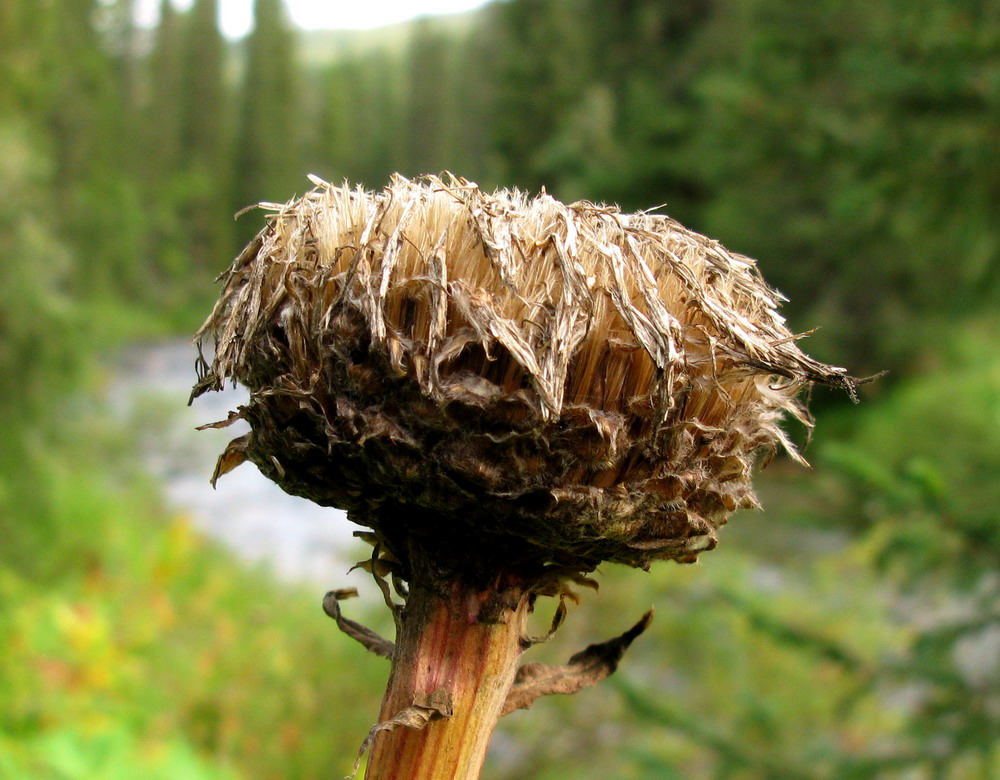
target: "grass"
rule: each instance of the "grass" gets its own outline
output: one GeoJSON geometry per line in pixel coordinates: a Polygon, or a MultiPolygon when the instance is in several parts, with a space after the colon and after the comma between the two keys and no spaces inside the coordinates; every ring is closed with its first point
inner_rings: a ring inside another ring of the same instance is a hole
{"type": "Polygon", "coordinates": [[[117,450],[106,420],[77,421],[74,432],[49,441],[15,469],[8,461],[0,472],[0,502],[11,540],[0,555],[0,778],[170,777],[185,778],[302,778],[346,775],[359,742],[376,714],[371,692],[382,688],[387,667],[351,645],[321,614],[318,595],[272,581],[265,572],[250,570],[197,535],[186,517],[166,511],[151,487],[128,463],[129,452],[117,450]]]}

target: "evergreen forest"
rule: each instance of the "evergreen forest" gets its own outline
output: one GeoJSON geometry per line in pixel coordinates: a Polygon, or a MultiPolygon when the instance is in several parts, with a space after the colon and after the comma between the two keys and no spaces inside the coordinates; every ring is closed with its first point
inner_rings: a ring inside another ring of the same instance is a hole
{"type": "Polygon", "coordinates": [[[254,28],[239,41],[221,35],[218,0],[160,1],[155,25],[137,23],[137,0],[0,0],[0,778],[318,779],[346,775],[377,711],[388,668],[340,635],[318,609],[322,592],[250,565],[199,532],[146,467],[136,426],[170,416],[186,397],[148,405],[139,419],[120,420],[106,406],[109,366],[123,350],[191,335],[212,308],[218,275],[264,222],[257,202],[284,202],[310,188],[307,174],[377,189],[396,171],[408,176],[447,170],[480,184],[664,212],[757,261],[765,278],[789,299],[783,313],[809,353],[860,376],[887,373],[864,387],[859,405],[834,391],[816,390],[809,403],[818,423],[812,436],[788,423],[813,468],[778,458],[758,477],[763,511],[740,513],[721,534],[721,545],[694,566],[661,565],[646,573],[609,566],[538,658],[555,664],[656,606],[656,621],[607,683],[572,697],[550,697],[501,721],[483,775],[494,780],[576,778],[766,780],[986,780],[1000,776],[1000,110],[1000,0],[494,0],[466,14],[426,17],[369,32],[305,31],[293,27],[282,0],[253,0],[254,28]]]}

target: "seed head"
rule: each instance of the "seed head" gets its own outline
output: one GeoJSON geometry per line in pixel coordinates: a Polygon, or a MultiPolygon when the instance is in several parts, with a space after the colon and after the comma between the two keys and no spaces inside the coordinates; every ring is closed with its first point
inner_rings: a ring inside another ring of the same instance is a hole
{"type": "Polygon", "coordinates": [[[465,179],[428,177],[413,182],[398,176],[378,194],[320,182],[302,198],[270,208],[267,224],[224,274],[224,292],[197,338],[215,340],[214,359],[202,363],[193,397],[235,381],[250,389],[250,401],[237,412],[251,424],[251,433],[230,445],[220,471],[247,457],[288,492],[346,510],[353,521],[368,526],[404,565],[407,546],[416,542],[461,573],[485,579],[500,566],[585,571],[606,560],[646,568],[653,559],[689,561],[716,544],[716,530],[738,508],[756,506],[750,469],[779,448],[800,459],[779,423],[787,415],[810,424],[797,395],[810,382],[854,388],[844,369],[822,364],[803,353],[778,312],[780,296],[763,282],[754,262],[660,214],[631,214],[586,202],[565,205],[545,194],[532,198],[514,190],[487,194],[465,179]]]}

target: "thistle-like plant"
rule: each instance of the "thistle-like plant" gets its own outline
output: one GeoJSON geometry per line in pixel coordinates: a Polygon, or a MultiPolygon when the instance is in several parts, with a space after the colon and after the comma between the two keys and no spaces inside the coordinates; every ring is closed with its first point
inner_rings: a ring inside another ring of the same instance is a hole
{"type": "Polygon", "coordinates": [[[566,666],[518,665],[519,655],[536,640],[525,635],[525,620],[539,596],[560,596],[553,632],[563,617],[562,599],[604,560],[645,568],[660,558],[688,562],[716,545],[718,529],[735,509],[756,506],[750,471],[780,449],[800,459],[779,423],[787,415],[810,424],[797,395],[812,382],[855,389],[845,370],[820,363],[803,353],[778,312],[780,296],[762,281],[754,261],[655,213],[625,214],[614,208],[505,191],[489,195],[465,179],[428,177],[413,182],[398,176],[379,194],[314,181],[315,189],[285,205],[269,204],[268,223],[223,275],[224,292],[197,338],[215,340],[211,365],[201,358],[194,396],[236,381],[250,390],[250,400],[229,417],[248,421],[251,432],[233,441],[221,456],[214,479],[247,459],[288,492],[346,511],[375,549],[368,563],[396,620],[397,640],[391,643],[340,614],[341,590],[328,593],[323,606],[343,630],[393,663],[378,723],[372,730],[368,778],[476,778],[498,717],[547,693],[570,693],[610,675],[627,646],[648,625],[649,613],[625,634],[576,654],[566,666]]]}

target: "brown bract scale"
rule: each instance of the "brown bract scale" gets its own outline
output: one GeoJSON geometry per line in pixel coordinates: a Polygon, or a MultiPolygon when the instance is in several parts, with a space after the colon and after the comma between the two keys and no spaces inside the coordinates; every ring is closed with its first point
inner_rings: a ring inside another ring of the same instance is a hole
{"type": "Polygon", "coordinates": [[[798,457],[779,424],[787,414],[809,424],[796,395],[810,382],[854,388],[844,369],[824,365],[804,354],[778,312],[780,296],[762,281],[754,262],[660,214],[623,214],[616,208],[507,191],[488,194],[464,179],[427,177],[413,182],[398,176],[379,193],[319,182],[302,198],[271,208],[267,224],[224,274],[222,296],[197,337],[216,341],[212,364],[202,362],[193,397],[233,380],[248,387],[251,400],[237,411],[253,431],[231,445],[219,474],[246,458],[290,493],[346,510],[353,521],[371,528],[407,577],[408,552],[414,544],[460,576],[485,583],[498,572],[588,571],[604,560],[646,568],[655,558],[688,561],[716,544],[716,530],[736,508],[756,506],[750,478],[754,461],[779,447],[798,457]]]}

